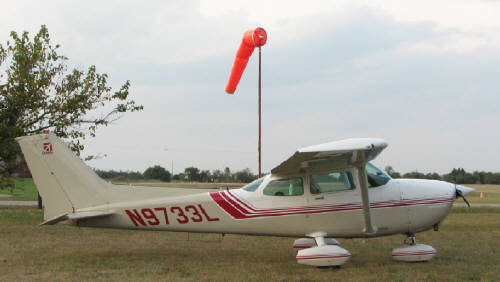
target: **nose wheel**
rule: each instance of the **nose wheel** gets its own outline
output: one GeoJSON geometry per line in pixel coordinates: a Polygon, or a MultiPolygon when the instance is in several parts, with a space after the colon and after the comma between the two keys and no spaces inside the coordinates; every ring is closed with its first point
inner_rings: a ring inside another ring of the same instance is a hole
{"type": "Polygon", "coordinates": [[[435,249],[431,246],[423,244],[417,244],[416,238],[413,233],[408,233],[408,237],[404,241],[405,246],[398,248],[392,250],[392,256],[393,260],[407,262],[423,262],[431,260],[435,255],[437,253],[435,249]]]}

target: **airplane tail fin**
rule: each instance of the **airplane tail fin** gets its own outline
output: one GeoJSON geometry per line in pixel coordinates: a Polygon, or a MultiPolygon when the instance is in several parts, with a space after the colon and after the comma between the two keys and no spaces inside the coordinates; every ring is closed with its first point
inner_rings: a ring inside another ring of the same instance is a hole
{"type": "Polygon", "coordinates": [[[108,183],[103,180],[79,158],[58,138],[52,134],[42,134],[16,138],[19,143],[33,177],[34,181],[43,201],[44,209],[44,219],[46,220],[54,218],[66,213],[73,213],[78,209],[106,204],[108,201],[108,191],[109,187],[108,183]]]}

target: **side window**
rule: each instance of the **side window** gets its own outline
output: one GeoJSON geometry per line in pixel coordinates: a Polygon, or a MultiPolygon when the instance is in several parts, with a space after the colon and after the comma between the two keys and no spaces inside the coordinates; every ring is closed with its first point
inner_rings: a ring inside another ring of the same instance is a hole
{"type": "Polygon", "coordinates": [[[312,194],[326,193],[331,192],[350,190],[354,189],[355,187],[352,177],[352,174],[349,172],[336,172],[332,173],[313,175],[310,176],[310,190],[312,194]]]}
{"type": "Polygon", "coordinates": [[[263,182],[264,178],[265,177],[262,177],[246,185],[241,189],[243,189],[247,191],[252,192],[256,190],[260,185],[263,182]]]}
{"type": "Polygon", "coordinates": [[[292,178],[282,179],[270,181],[267,185],[263,190],[264,195],[275,196],[298,196],[304,194],[303,186],[303,182],[301,177],[296,177],[292,178]]]}

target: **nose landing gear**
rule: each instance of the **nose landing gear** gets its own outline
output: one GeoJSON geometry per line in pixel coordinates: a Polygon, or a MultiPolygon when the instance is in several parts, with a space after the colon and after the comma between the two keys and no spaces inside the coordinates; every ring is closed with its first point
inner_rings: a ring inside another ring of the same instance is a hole
{"type": "Polygon", "coordinates": [[[431,260],[435,256],[437,252],[432,246],[423,244],[417,244],[416,238],[413,233],[409,233],[407,238],[404,240],[405,246],[399,248],[393,249],[392,254],[392,258],[397,261],[410,262],[423,262],[431,260]]]}

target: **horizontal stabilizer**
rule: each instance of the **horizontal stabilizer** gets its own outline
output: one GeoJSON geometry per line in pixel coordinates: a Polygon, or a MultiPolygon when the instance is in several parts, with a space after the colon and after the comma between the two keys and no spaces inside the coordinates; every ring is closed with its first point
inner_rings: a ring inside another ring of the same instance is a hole
{"type": "Polygon", "coordinates": [[[57,216],[48,220],[47,220],[40,224],[41,225],[53,225],[59,222],[67,220],[73,220],[101,217],[109,216],[115,213],[112,211],[85,211],[83,212],[69,213],[57,216]]]}

